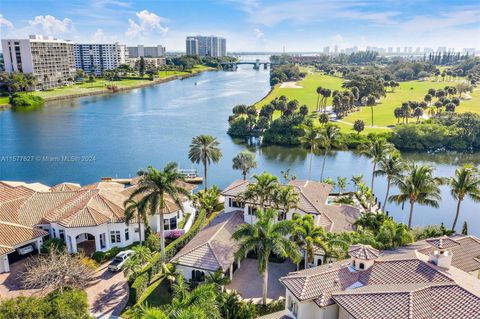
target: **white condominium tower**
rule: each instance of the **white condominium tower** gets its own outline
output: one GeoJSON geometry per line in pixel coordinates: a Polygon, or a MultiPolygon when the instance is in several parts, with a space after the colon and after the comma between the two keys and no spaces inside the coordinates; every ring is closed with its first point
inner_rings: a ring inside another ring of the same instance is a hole
{"type": "Polygon", "coordinates": [[[74,47],[76,69],[82,69],[89,74],[93,73],[96,75],[101,75],[103,71],[117,68],[119,65],[127,63],[128,53],[126,46],[118,43],[111,44],[75,44],[74,47]]]}
{"type": "Polygon", "coordinates": [[[190,36],[186,38],[186,54],[189,55],[207,56],[216,57],[226,56],[226,39],[221,37],[213,36],[202,36],[199,35],[195,36],[190,36]]]}
{"type": "Polygon", "coordinates": [[[147,47],[142,45],[138,45],[138,46],[131,47],[127,47],[128,51],[129,58],[149,57],[150,58],[160,58],[165,57],[166,51],[166,50],[165,46],[160,45],[152,47],[147,47]]]}
{"type": "Polygon", "coordinates": [[[6,72],[32,73],[36,79],[35,89],[49,89],[55,87],[64,85],[73,81],[76,73],[74,55],[73,43],[66,41],[38,35],[30,35],[28,39],[2,39],[2,47],[6,72]]]}

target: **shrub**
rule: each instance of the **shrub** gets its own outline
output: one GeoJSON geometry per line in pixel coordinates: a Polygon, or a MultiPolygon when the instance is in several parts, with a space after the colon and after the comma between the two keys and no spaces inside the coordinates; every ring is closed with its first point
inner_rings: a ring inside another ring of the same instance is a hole
{"type": "Polygon", "coordinates": [[[149,275],[148,273],[144,273],[140,275],[138,275],[135,279],[135,280],[131,286],[130,293],[131,302],[136,303],[145,291],[147,289],[149,281],[149,275]]]}
{"type": "Polygon", "coordinates": [[[161,247],[161,243],[160,239],[158,235],[152,232],[148,235],[146,240],[145,241],[145,245],[151,250],[149,251],[155,252],[159,251],[161,247]]]}
{"type": "Polygon", "coordinates": [[[44,104],[44,100],[42,97],[31,94],[15,94],[11,96],[10,100],[10,104],[15,108],[20,110],[31,109],[42,106],[44,104]]]}
{"type": "Polygon", "coordinates": [[[50,238],[45,241],[44,241],[42,246],[41,247],[41,253],[49,253],[52,249],[59,250],[65,250],[66,248],[65,242],[62,239],[58,238],[50,238]]]}

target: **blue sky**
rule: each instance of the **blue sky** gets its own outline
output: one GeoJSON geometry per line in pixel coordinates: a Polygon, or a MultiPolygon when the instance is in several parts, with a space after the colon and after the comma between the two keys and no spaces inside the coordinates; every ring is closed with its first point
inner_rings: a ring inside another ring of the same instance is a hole
{"type": "Polygon", "coordinates": [[[82,42],[111,42],[116,41],[132,45],[141,44],[164,44],[169,51],[184,50],[185,35],[214,34],[226,37],[228,51],[280,51],[284,45],[287,51],[319,51],[325,46],[350,47],[356,45],[362,48],[366,46],[394,46],[433,47],[444,46],[457,48],[472,47],[480,48],[480,0],[341,0],[337,1],[309,0],[175,0],[1,0],[0,17],[1,37],[23,37],[29,34],[44,34],[82,42]]]}

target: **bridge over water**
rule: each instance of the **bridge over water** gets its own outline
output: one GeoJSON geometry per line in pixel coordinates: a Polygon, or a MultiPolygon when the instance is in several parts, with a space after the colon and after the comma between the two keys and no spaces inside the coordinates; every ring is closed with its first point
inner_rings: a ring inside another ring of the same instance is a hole
{"type": "Polygon", "coordinates": [[[238,65],[253,65],[253,69],[260,69],[260,68],[263,64],[263,68],[266,69],[270,66],[274,65],[276,64],[269,61],[262,61],[259,59],[257,59],[253,61],[245,61],[231,62],[227,62],[221,63],[222,67],[231,66],[234,70],[236,69],[238,65]]]}

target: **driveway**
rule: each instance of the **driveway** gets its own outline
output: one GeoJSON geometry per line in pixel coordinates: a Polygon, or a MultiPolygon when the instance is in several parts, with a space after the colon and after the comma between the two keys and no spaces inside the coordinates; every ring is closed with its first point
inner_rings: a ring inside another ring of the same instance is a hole
{"type": "Polygon", "coordinates": [[[97,269],[93,283],[85,289],[87,293],[91,314],[96,317],[108,318],[111,316],[119,316],[126,305],[129,297],[129,291],[127,281],[122,271],[114,273],[108,271],[108,267],[109,261],[108,263],[103,264],[97,269]]]}
{"type": "MultiPolygon", "coordinates": [[[[123,272],[112,273],[107,270],[108,261],[97,268],[94,279],[90,285],[85,290],[87,294],[91,314],[96,317],[108,318],[119,315],[127,303],[129,296],[129,291],[127,282],[123,272]]],[[[26,270],[25,263],[31,258],[36,258],[36,256],[31,257],[18,261],[10,265],[11,272],[0,274],[0,297],[10,299],[21,295],[28,296],[35,295],[40,296],[46,292],[35,289],[24,289],[21,283],[21,274],[26,270]]]]}
{"type": "MultiPolygon", "coordinates": [[[[262,285],[263,281],[258,271],[258,265],[257,260],[246,258],[241,263],[241,267],[235,271],[232,282],[225,288],[231,290],[235,290],[240,294],[243,299],[250,299],[254,302],[260,302],[262,297],[262,285]]],[[[296,265],[288,260],[283,263],[274,263],[270,262],[268,268],[269,275],[268,284],[268,290],[267,299],[276,300],[285,296],[285,287],[280,283],[278,279],[286,275],[290,272],[296,270],[296,265]]]]}

